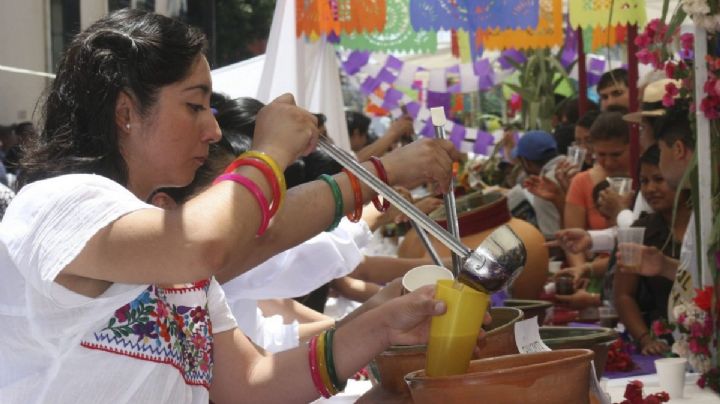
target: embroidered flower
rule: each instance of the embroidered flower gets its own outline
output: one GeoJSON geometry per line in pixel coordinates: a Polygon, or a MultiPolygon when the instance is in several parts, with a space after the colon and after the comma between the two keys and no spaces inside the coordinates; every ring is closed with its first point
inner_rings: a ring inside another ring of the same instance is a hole
{"type": "Polygon", "coordinates": [[[81,345],[87,348],[101,350],[114,354],[126,355],[141,360],[146,360],[171,365],[178,369],[187,384],[209,387],[211,381],[212,359],[212,341],[211,324],[207,307],[207,294],[210,282],[202,282],[185,288],[167,289],[150,286],[131,302],[116,310],[104,328],[87,336],[82,340],[81,345]],[[197,301],[197,305],[186,305],[192,301],[197,301]]]}

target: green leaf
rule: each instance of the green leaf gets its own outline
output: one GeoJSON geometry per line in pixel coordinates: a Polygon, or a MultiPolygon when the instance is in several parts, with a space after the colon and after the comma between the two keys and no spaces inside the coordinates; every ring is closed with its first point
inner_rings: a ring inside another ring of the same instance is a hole
{"type": "Polygon", "coordinates": [[[116,318],[114,317],[112,318],[111,318],[108,324],[107,328],[111,328],[116,322],[116,318]]]}

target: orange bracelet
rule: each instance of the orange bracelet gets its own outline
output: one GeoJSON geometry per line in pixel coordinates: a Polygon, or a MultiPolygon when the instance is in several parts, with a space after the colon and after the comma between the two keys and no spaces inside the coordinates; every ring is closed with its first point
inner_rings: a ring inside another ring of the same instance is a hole
{"type": "Polygon", "coordinates": [[[355,204],[353,212],[346,215],[348,219],[352,222],[357,222],[361,219],[363,210],[363,203],[361,186],[359,181],[356,176],[346,169],[341,170],[346,173],[349,179],[354,195],[354,200],[355,204]]]}

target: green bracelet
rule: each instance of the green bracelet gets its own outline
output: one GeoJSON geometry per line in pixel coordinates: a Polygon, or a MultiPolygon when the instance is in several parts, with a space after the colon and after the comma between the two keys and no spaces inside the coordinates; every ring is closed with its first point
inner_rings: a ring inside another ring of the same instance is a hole
{"type": "Polygon", "coordinates": [[[333,340],[335,328],[331,328],[325,332],[325,349],[326,367],[328,371],[331,382],[337,391],[339,392],[344,390],[347,382],[341,383],[339,381],[336,373],[333,355],[333,340]]]}
{"type": "Polygon", "coordinates": [[[331,231],[335,229],[339,224],[343,216],[344,211],[344,207],[343,202],[342,193],[337,183],[333,177],[329,175],[325,174],[321,174],[319,178],[327,183],[330,187],[332,191],[335,203],[335,215],[332,224],[325,231],[331,231]]]}

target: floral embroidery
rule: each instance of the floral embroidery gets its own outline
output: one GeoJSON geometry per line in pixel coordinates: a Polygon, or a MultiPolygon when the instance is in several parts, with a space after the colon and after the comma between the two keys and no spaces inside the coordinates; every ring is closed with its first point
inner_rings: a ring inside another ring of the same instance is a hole
{"type": "Polygon", "coordinates": [[[207,280],[182,288],[162,288],[155,285],[150,286],[131,302],[116,310],[104,327],[83,339],[81,345],[87,348],[101,350],[173,366],[179,371],[187,384],[203,386],[209,388],[212,376],[212,328],[207,305],[207,295],[210,284],[207,280]],[[188,306],[188,302],[200,303],[200,305],[188,306]]]}

